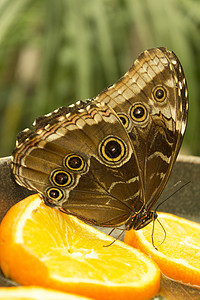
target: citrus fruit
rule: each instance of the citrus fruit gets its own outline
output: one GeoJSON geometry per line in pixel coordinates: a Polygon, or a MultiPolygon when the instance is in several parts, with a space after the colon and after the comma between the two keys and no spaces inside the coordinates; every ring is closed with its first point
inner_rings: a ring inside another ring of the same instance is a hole
{"type": "Polygon", "coordinates": [[[84,297],[66,293],[50,289],[49,289],[38,287],[31,286],[27,287],[23,287],[19,286],[20,287],[9,287],[1,288],[0,286],[0,300],[7,300],[5,299],[12,300],[90,300],[90,298],[86,298],[84,297]]]}
{"type": "Polygon", "coordinates": [[[153,237],[154,244],[157,250],[152,246],[152,223],[142,229],[137,231],[132,230],[125,233],[125,242],[130,245],[139,249],[150,256],[158,265],[162,273],[166,276],[182,283],[195,286],[200,288],[200,224],[166,213],[158,213],[159,222],[155,221],[155,227],[153,237]],[[164,229],[166,232],[166,238],[165,236],[164,229]],[[162,223],[162,226],[158,223],[162,223]]]}
{"type": "Polygon", "coordinates": [[[160,271],[156,264],[140,251],[129,246],[122,242],[117,241],[109,247],[104,247],[112,242],[113,238],[103,233],[79,220],[75,217],[64,214],[55,209],[46,206],[38,195],[33,195],[21,201],[11,208],[2,221],[0,228],[0,264],[5,276],[10,278],[23,285],[37,285],[61,290],[67,292],[83,295],[95,299],[150,299],[156,294],[159,288],[160,278],[160,271]]]}

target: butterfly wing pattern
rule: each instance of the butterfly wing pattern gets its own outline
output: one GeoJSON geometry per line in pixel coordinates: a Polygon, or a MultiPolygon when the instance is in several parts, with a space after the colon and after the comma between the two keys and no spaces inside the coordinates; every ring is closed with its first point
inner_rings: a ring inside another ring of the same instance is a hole
{"type": "Polygon", "coordinates": [[[158,199],[162,192],[167,182],[181,145],[186,128],[188,112],[188,91],[186,81],[182,67],[176,55],[165,48],[155,48],[143,52],[134,63],[133,67],[115,84],[107,89],[97,96],[96,101],[109,104],[116,112],[129,133],[136,155],[139,167],[140,177],[142,178],[143,198],[144,205],[142,213],[147,214],[158,199]]]}
{"type": "Polygon", "coordinates": [[[26,129],[18,135],[16,147],[12,155],[12,171],[17,182],[27,188],[40,193],[46,204],[55,207],[64,212],[70,214],[95,225],[116,227],[125,224],[126,229],[138,229],[146,225],[152,218],[151,208],[158,199],[166,184],[179,151],[183,138],[187,122],[188,104],[188,95],[185,77],[180,62],[174,53],[164,48],[154,48],[143,52],[138,58],[130,70],[118,81],[113,85],[106,89],[95,98],[86,102],[80,101],[71,106],[60,108],[50,114],[37,118],[34,124],[34,130],[26,129]]]}

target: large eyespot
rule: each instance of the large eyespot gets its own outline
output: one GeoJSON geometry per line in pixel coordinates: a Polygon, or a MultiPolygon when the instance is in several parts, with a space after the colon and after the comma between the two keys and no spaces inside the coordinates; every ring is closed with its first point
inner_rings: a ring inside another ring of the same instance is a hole
{"type": "Polygon", "coordinates": [[[118,116],[120,119],[126,130],[129,126],[130,124],[130,121],[127,115],[122,113],[119,113],[118,116]]]}
{"type": "Polygon", "coordinates": [[[65,171],[61,170],[56,170],[54,171],[53,171],[50,177],[51,182],[56,185],[62,187],[70,186],[72,184],[73,180],[72,175],[69,173],[65,171]]]}
{"type": "Polygon", "coordinates": [[[64,161],[64,165],[69,169],[73,171],[77,171],[79,172],[84,170],[86,165],[86,164],[84,160],[81,156],[75,154],[71,154],[66,157],[65,157],[64,161]]]}
{"type": "Polygon", "coordinates": [[[63,199],[64,195],[62,191],[60,189],[56,188],[52,187],[54,188],[51,188],[47,189],[46,194],[48,199],[49,198],[50,200],[57,201],[61,201],[59,200],[63,199]]]}
{"type": "Polygon", "coordinates": [[[130,111],[130,115],[133,120],[137,122],[142,122],[146,120],[147,116],[147,109],[143,104],[139,103],[136,103],[138,104],[135,104],[131,107],[130,111]]]}
{"type": "Polygon", "coordinates": [[[114,163],[118,162],[122,160],[126,154],[126,148],[125,144],[122,140],[117,137],[116,137],[110,136],[112,137],[107,137],[100,145],[99,150],[100,154],[103,158],[105,160],[109,162],[113,162],[114,163]]]}
{"type": "Polygon", "coordinates": [[[167,95],[166,89],[162,86],[158,86],[154,88],[153,92],[153,96],[156,101],[161,102],[162,102],[166,99],[167,95]]]}

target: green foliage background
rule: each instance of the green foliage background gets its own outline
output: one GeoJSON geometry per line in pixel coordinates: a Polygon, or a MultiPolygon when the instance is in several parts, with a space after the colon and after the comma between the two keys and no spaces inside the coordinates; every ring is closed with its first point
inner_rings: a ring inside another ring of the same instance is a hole
{"type": "Polygon", "coordinates": [[[141,51],[151,47],[164,46],[175,52],[181,61],[184,68],[189,87],[190,101],[189,121],[184,144],[184,148],[187,153],[200,155],[200,100],[199,96],[200,90],[199,78],[200,74],[200,1],[196,0],[44,0],[0,0],[0,152],[1,156],[10,155],[14,147],[16,134],[26,127],[30,127],[35,117],[45,114],[60,106],[66,106],[80,99],[92,98],[107,86],[113,83],[126,72],[141,51]]]}

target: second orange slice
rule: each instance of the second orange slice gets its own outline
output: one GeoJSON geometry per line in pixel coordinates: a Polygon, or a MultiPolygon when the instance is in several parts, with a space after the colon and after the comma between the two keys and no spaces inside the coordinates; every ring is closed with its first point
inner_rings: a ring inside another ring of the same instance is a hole
{"type": "Polygon", "coordinates": [[[165,276],[177,281],[200,288],[200,224],[166,213],[158,213],[158,218],[162,226],[157,222],[155,222],[155,228],[153,236],[155,246],[157,247],[157,251],[152,244],[152,223],[137,231],[131,230],[125,233],[125,242],[141,250],[152,258],[158,265],[165,276]],[[164,234],[164,229],[166,232],[166,238],[164,234]]]}
{"type": "Polygon", "coordinates": [[[57,289],[64,291],[86,296],[95,299],[150,299],[156,294],[159,288],[160,276],[160,272],[157,266],[143,253],[119,241],[108,247],[103,247],[111,242],[113,238],[97,230],[72,216],[66,215],[54,209],[45,206],[38,195],[34,195],[14,205],[4,218],[0,227],[0,263],[5,276],[9,277],[23,285],[37,285],[57,289]]]}

